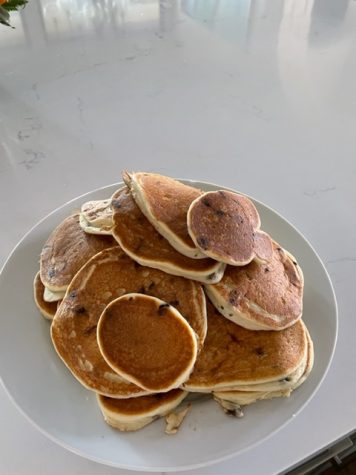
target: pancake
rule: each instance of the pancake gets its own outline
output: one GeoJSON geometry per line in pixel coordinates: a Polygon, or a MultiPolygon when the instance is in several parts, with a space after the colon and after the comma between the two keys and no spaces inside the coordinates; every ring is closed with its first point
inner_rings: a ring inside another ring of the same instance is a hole
{"type": "Polygon", "coordinates": [[[43,286],[43,295],[42,297],[45,302],[49,303],[53,303],[58,302],[62,300],[64,296],[66,291],[65,290],[63,291],[53,292],[47,288],[48,287],[43,286]]]}
{"type": "MultiPolygon", "coordinates": [[[[282,382],[284,388],[288,388],[289,384],[288,378],[300,369],[301,365],[305,366],[307,358],[307,340],[305,328],[302,322],[298,321],[295,325],[279,332],[271,331],[254,331],[248,330],[226,319],[215,309],[211,303],[207,301],[208,315],[208,331],[204,346],[197,359],[193,372],[183,388],[189,391],[206,392],[245,388],[257,385],[282,382]]],[[[272,385],[272,389],[267,389],[272,391],[276,387],[272,385]]]]}
{"type": "Polygon", "coordinates": [[[221,280],[226,265],[208,258],[202,259],[192,259],[183,255],[172,247],[167,240],[162,237],[146,218],[134,201],[127,187],[117,191],[112,197],[113,223],[112,233],[124,251],[134,260],[140,264],[161,270],[170,274],[186,277],[204,283],[216,283],[221,280]]]}
{"type": "Polygon", "coordinates": [[[58,302],[48,302],[44,300],[43,296],[45,288],[40,278],[40,272],[37,272],[34,281],[34,299],[37,306],[43,316],[47,319],[52,320],[56,312],[57,308],[58,302]]]}
{"type": "Polygon", "coordinates": [[[159,233],[168,240],[172,247],[185,256],[196,259],[207,257],[195,245],[188,233],[187,224],[187,213],[190,205],[195,199],[201,195],[202,191],[196,188],[183,184],[178,181],[168,177],[151,173],[131,173],[123,172],[123,180],[129,188],[137,204],[142,212],[159,233]]]}
{"type": "Polygon", "coordinates": [[[98,403],[106,422],[111,426],[121,431],[134,431],[142,428],[157,419],[166,415],[180,404],[188,393],[179,389],[175,389],[168,392],[164,393],[121,400],[98,395],[98,403]]]}
{"type": "Polygon", "coordinates": [[[123,384],[122,379],[111,369],[102,356],[97,343],[96,332],[97,325],[101,314],[109,302],[125,294],[134,292],[145,293],[161,299],[177,308],[194,330],[199,340],[199,348],[203,344],[207,328],[205,298],[202,288],[198,283],[179,277],[169,275],[161,271],[143,267],[136,263],[117,246],[105,250],[95,256],[83,266],[70,283],[66,295],[57,311],[51,327],[51,334],[54,345],[59,355],[76,378],[86,387],[107,396],[123,398],[144,392],[136,386],[130,383],[123,384]]]}
{"type": "Polygon", "coordinates": [[[187,380],[193,368],[197,354],[197,340],[194,332],[186,320],[173,306],[155,297],[137,293],[130,293],[116,299],[108,304],[101,315],[97,329],[97,339],[101,353],[108,364],[115,372],[125,379],[149,391],[156,392],[165,392],[178,387],[187,380]]]}
{"type": "Polygon", "coordinates": [[[259,260],[268,261],[272,255],[272,241],[266,233],[260,234],[260,219],[256,208],[248,198],[233,192],[218,190],[220,191],[209,192],[197,197],[190,205],[187,215],[188,232],[196,246],[206,255],[221,262],[236,266],[243,266],[248,264],[257,256],[259,260]]]}
{"type": "Polygon", "coordinates": [[[254,261],[244,267],[227,266],[222,280],[218,284],[205,286],[206,293],[219,311],[223,315],[228,319],[246,328],[253,330],[282,330],[294,324],[302,315],[304,281],[302,272],[295,259],[291,254],[282,249],[277,243],[273,243],[273,256],[268,264],[262,264],[254,261]]]}
{"type": "Polygon", "coordinates": [[[218,391],[213,393],[214,399],[222,406],[224,410],[233,410],[242,405],[249,405],[259,400],[270,399],[277,397],[289,397],[293,390],[297,389],[308,377],[313,367],[314,359],[314,352],[312,340],[306,327],[305,327],[308,349],[307,361],[302,376],[291,386],[287,388],[283,387],[266,390],[258,390],[257,385],[249,390],[244,389],[247,387],[242,386],[240,390],[236,389],[229,391],[218,391]]]}
{"type": "Polygon", "coordinates": [[[40,278],[44,285],[52,292],[61,292],[66,290],[73,277],[76,273],[92,256],[106,248],[113,246],[115,242],[111,236],[102,236],[90,235],[83,231],[79,224],[79,214],[77,213],[68,217],[60,224],[56,227],[47,240],[42,250],[40,260],[40,278]]]}
{"type": "Polygon", "coordinates": [[[111,234],[112,222],[111,199],[105,199],[107,200],[89,201],[82,205],[79,220],[81,228],[86,232],[90,234],[99,234],[109,235],[111,234]]]}

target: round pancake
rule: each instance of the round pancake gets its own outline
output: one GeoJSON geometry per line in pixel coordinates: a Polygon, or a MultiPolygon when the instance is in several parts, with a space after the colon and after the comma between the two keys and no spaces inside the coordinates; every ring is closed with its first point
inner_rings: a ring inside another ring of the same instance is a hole
{"type": "Polygon", "coordinates": [[[168,392],[121,400],[98,395],[98,404],[107,423],[116,429],[123,431],[132,431],[140,429],[157,419],[164,416],[177,407],[189,393],[178,389],[174,389],[168,392]]]}
{"type": "Polygon", "coordinates": [[[232,192],[220,190],[213,192],[208,192],[198,197],[191,203],[187,215],[188,231],[193,241],[202,252],[216,260],[232,265],[241,266],[248,264],[256,255],[256,249],[260,260],[269,260],[272,254],[272,244],[269,236],[265,233],[261,236],[259,235],[260,219],[256,208],[248,198],[232,192]]]}
{"type": "Polygon", "coordinates": [[[204,283],[216,283],[220,281],[223,275],[225,265],[209,258],[201,259],[192,259],[183,255],[172,247],[167,240],[162,237],[151,224],[140,210],[127,187],[124,187],[116,192],[112,198],[113,222],[112,234],[126,253],[139,264],[158,269],[171,274],[186,277],[204,283]]]}
{"type": "Polygon", "coordinates": [[[228,388],[247,386],[281,380],[286,378],[300,367],[301,363],[305,360],[307,353],[307,340],[304,326],[300,320],[294,325],[280,332],[270,331],[251,331],[239,326],[220,315],[210,302],[207,302],[208,314],[208,331],[204,346],[198,357],[192,374],[187,382],[183,384],[183,388],[189,391],[206,392],[221,390],[228,388]]]}
{"type": "Polygon", "coordinates": [[[137,293],[131,293],[118,298],[111,302],[104,310],[100,318],[97,329],[97,339],[101,353],[106,361],[113,370],[125,379],[150,391],[165,392],[178,387],[187,380],[193,368],[197,354],[197,340],[194,332],[188,323],[174,307],[155,297],[137,293]]]}
{"type": "Polygon", "coordinates": [[[184,184],[178,181],[168,177],[151,173],[131,173],[123,172],[123,180],[129,188],[137,204],[143,213],[160,234],[168,240],[172,247],[185,256],[196,259],[207,257],[196,246],[189,235],[187,227],[187,213],[190,205],[194,199],[201,195],[201,190],[184,184]]]}
{"type": "Polygon", "coordinates": [[[43,316],[48,319],[52,320],[57,310],[58,302],[48,302],[43,299],[44,290],[45,288],[40,278],[40,272],[37,272],[34,281],[34,299],[37,306],[43,316]]]}
{"type": "Polygon", "coordinates": [[[112,221],[111,199],[107,199],[105,200],[89,201],[83,204],[81,208],[80,219],[80,225],[84,231],[90,234],[98,234],[111,235],[112,221]]]}
{"type": "Polygon", "coordinates": [[[83,231],[79,224],[79,214],[77,213],[68,217],[60,224],[56,227],[47,240],[42,250],[40,260],[40,276],[43,283],[48,289],[55,292],[65,290],[78,270],[94,255],[106,248],[114,246],[115,242],[111,236],[102,236],[90,235],[83,231]]]}
{"type": "Polygon", "coordinates": [[[207,294],[220,313],[230,320],[246,328],[253,330],[281,330],[294,324],[302,315],[304,281],[302,272],[295,259],[287,252],[282,249],[277,243],[273,243],[273,257],[266,265],[254,261],[244,267],[227,266],[222,280],[218,284],[205,286],[207,294]]]}
{"type": "Polygon", "coordinates": [[[274,394],[270,397],[278,397],[275,393],[284,393],[281,395],[289,395],[294,390],[298,388],[309,376],[314,364],[314,352],[313,343],[306,327],[301,320],[305,330],[307,342],[307,353],[303,361],[298,369],[284,378],[277,381],[266,383],[249,385],[235,386],[235,387],[214,392],[214,397],[227,400],[231,402],[238,402],[240,405],[242,400],[250,400],[252,404],[254,395],[257,399],[261,399],[257,397],[262,394],[269,395],[274,394]]]}
{"type": "Polygon", "coordinates": [[[117,246],[105,250],[95,256],[83,266],[70,283],[66,295],[57,311],[51,327],[52,340],[59,355],[76,378],[86,387],[105,395],[119,398],[132,396],[136,393],[145,392],[131,383],[123,383],[122,379],[108,366],[101,354],[97,343],[96,330],[100,316],[107,304],[113,300],[127,293],[137,292],[155,296],[176,307],[188,322],[199,338],[199,347],[203,344],[207,329],[205,297],[202,288],[198,283],[179,277],[169,275],[161,271],[144,267],[136,263],[117,246]]]}

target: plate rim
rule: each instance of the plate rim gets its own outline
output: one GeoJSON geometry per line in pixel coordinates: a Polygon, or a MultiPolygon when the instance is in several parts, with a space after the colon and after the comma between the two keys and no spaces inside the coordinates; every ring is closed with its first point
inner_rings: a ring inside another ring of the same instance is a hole
{"type": "MultiPolygon", "coordinates": [[[[42,427],[23,409],[10,392],[5,383],[0,373],[0,384],[12,403],[31,425],[36,428],[39,432],[57,445],[82,458],[107,466],[133,471],[156,472],[181,472],[210,466],[236,457],[256,447],[267,440],[286,427],[296,416],[300,414],[306,405],[311,402],[317,392],[328,374],[334,357],[338,339],[339,327],[339,313],[338,304],[334,287],[328,271],[324,263],[318,253],[308,239],[291,222],[270,206],[248,194],[211,182],[201,180],[181,178],[174,179],[193,186],[198,186],[201,184],[231,191],[245,196],[274,214],[287,223],[307,244],[315,255],[327,278],[331,292],[335,313],[335,333],[329,359],[324,372],[314,389],[306,401],[288,418],[280,425],[265,436],[236,452],[229,453],[207,461],[192,463],[188,465],[172,466],[159,466],[155,467],[139,466],[120,464],[95,456],[86,453],[55,436],[42,427]]],[[[114,182],[88,191],[69,200],[48,213],[40,219],[23,235],[10,252],[4,262],[0,270],[0,277],[2,277],[8,263],[18,248],[34,230],[50,217],[72,203],[90,194],[96,193],[115,186],[122,186],[124,182],[114,182]]]]}

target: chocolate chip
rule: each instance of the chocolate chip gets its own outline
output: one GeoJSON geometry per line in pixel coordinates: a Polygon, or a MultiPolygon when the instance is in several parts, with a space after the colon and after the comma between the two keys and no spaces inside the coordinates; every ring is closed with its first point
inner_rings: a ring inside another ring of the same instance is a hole
{"type": "Polygon", "coordinates": [[[77,307],[73,307],[75,308],[73,309],[76,314],[82,314],[86,312],[86,311],[85,307],[81,306],[75,306],[77,307]]]}
{"type": "Polygon", "coordinates": [[[111,206],[117,209],[119,209],[121,206],[120,200],[116,199],[113,199],[111,202],[111,206]]]}
{"type": "Polygon", "coordinates": [[[96,324],[94,325],[92,325],[88,327],[83,331],[85,335],[91,334],[95,329],[96,331],[97,326],[96,324]]]}
{"type": "Polygon", "coordinates": [[[210,207],[211,207],[211,205],[208,199],[206,198],[205,197],[202,201],[205,206],[210,207]]]}
{"type": "Polygon", "coordinates": [[[48,274],[49,278],[53,278],[54,277],[56,273],[54,268],[50,268],[52,269],[49,269],[48,274]]]}
{"type": "Polygon", "coordinates": [[[218,191],[218,192],[220,196],[226,198],[225,192],[221,190],[218,191]]]}
{"type": "Polygon", "coordinates": [[[225,212],[224,211],[219,209],[220,210],[215,210],[215,214],[219,217],[225,216],[225,212]]]}
{"type": "Polygon", "coordinates": [[[129,296],[129,301],[132,301],[133,299],[132,295],[130,298],[129,296]]]}
{"type": "Polygon", "coordinates": [[[224,306],[220,306],[221,309],[224,310],[224,306]]]}
{"type": "Polygon", "coordinates": [[[235,288],[235,290],[232,290],[229,294],[229,303],[234,306],[238,304],[240,297],[238,292],[235,288]]]}
{"type": "Polygon", "coordinates": [[[269,272],[271,270],[267,267],[265,267],[264,271],[267,272],[269,272]]]}
{"type": "Polygon", "coordinates": [[[147,293],[146,292],[144,287],[142,286],[138,291],[138,293],[143,294],[147,293]]]}
{"type": "Polygon", "coordinates": [[[229,333],[231,332],[227,333],[229,334],[229,336],[233,342],[238,343],[240,343],[240,341],[238,337],[235,337],[237,336],[233,333],[229,333]]]}
{"type": "Polygon", "coordinates": [[[292,260],[294,261],[292,261],[295,266],[297,266],[298,265],[296,261],[292,260]]]}
{"type": "Polygon", "coordinates": [[[281,378],[280,382],[290,382],[291,380],[291,378],[289,377],[287,377],[282,379],[281,378]]]}
{"type": "Polygon", "coordinates": [[[77,292],[78,291],[74,290],[70,292],[68,296],[70,296],[68,297],[72,299],[76,298],[77,294],[77,292]]]}
{"type": "Polygon", "coordinates": [[[263,349],[261,347],[257,347],[256,349],[255,347],[255,353],[259,356],[263,356],[265,354],[263,349]]]}
{"type": "Polygon", "coordinates": [[[282,251],[282,248],[281,247],[277,247],[276,250],[278,251],[282,251]]]}
{"type": "Polygon", "coordinates": [[[155,283],[153,282],[151,282],[148,287],[148,290],[151,290],[155,285],[155,283]]]}
{"type": "Polygon", "coordinates": [[[234,315],[231,313],[229,313],[229,316],[232,317],[234,315]]]}
{"type": "Polygon", "coordinates": [[[203,236],[199,237],[198,236],[197,241],[198,245],[203,249],[207,249],[209,242],[209,240],[205,237],[201,237],[203,236]]]}
{"type": "Polygon", "coordinates": [[[166,303],[159,305],[158,310],[158,314],[159,316],[163,316],[165,312],[165,311],[169,306],[170,308],[170,304],[166,303]]]}
{"type": "Polygon", "coordinates": [[[217,273],[213,273],[207,276],[209,277],[206,277],[210,280],[213,280],[215,278],[216,274],[217,273]]]}

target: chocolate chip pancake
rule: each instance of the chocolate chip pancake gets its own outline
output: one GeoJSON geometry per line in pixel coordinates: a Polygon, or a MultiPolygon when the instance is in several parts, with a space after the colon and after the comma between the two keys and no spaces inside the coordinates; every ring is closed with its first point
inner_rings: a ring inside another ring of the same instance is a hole
{"type": "Polygon", "coordinates": [[[260,260],[268,261],[272,255],[272,241],[266,233],[260,234],[260,219],[256,208],[248,198],[233,192],[218,190],[220,191],[209,192],[197,197],[190,205],[187,215],[188,232],[193,241],[200,250],[209,257],[228,264],[238,266],[243,266],[251,262],[256,256],[260,260]]]}
{"type": "Polygon", "coordinates": [[[49,302],[45,301],[43,297],[45,288],[40,278],[40,272],[38,272],[35,277],[34,282],[34,299],[37,306],[43,316],[48,319],[52,320],[56,312],[58,304],[61,301],[49,302]]]}
{"type": "MultiPolygon", "coordinates": [[[[302,322],[298,321],[295,325],[279,332],[271,331],[254,331],[248,330],[226,319],[208,301],[208,331],[204,346],[198,357],[192,374],[187,382],[183,384],[183,388],[189,391],[201,392],[220,391],[244,387],[248,390],[254,385],[277,383],[285,379],[283,388],[289,388],[289,378],[299,371],[304,372],[307,359],[307,338],[305,328],[302,322]]],[[[268,390],[276,390],[275,385],[273,388],[268,390]]],[[[294,376],[299,379],[301,375],[294,376]]]]}
{"type": "Polygon", "coordinates": [[[97,339],[101,353],[105,360],[114,371],[125,379],[149,391],[165,392],[178,387],[187,380],[193,368],[197,354],[197,340],[194,332],[188,323],[175,307],[155,297],[137,293],[130,293],[116,299],[108,304],[101,315],[97,329],[97,339]]]}
{"type": "Polygon", "coordinates": [[[206,257],[195,245],[188,233],[187,224],[187,212],[191,203],[202,194],[201,190],[184,184],[178,181],[168,177],[151,173],[130,173],[124,172],[123,177],[124,181],[129,188],[137,204],[142,212],[160,234],[168,240],[172,247],[185,256],[196,259],[206,257]]]}
{"type": "Polygon", "coordinates": [[[111,199],[105,199],[107,200],[88,201],[82,205],[79,219],[80,225],[84,231],[90,234],[98,234],[111,235],[112,221],[111,199]]]}
{"type": "Polygon", "coordinates": [[[99,395],[97,400],[105,420],[109,425],[121,431],[134,431],[142,428],[157,419],[166,415],[176,408],[184,399],[188,393],[179,389],[174,389],[168,392],[127,399],[115,399],[99,395]]]}
{"type": "Polygon", "coordinates": [[[306,327],[305,327],[307,342],[307,358],[304,370],[301,376],[291,385],[285,378],[279,382],[279,387],[276,385],[269,388],[261,388],[258,384],[247,389],[246,386],[242,386],[238,389],[227,391],[217,391],[213,393],[215,400],[226,410],[233,410],[243,405],[249,405],[259,400],[276,398],[277,397],[289,397],[293,391],[303,384],[308,377],[313,367],[314,359],[314,354],[313,343],[306,327]]]}
{"type": "Polygon", "coordinates": [[[46,288],[53,292],[60,292],[66,290],[73,277],[76,273],[92,256],[106,248],[114,246],[115,242],[111,236],[102,236],[90,235],[83,231],[79,224],[79,214],[77,213],[65,219],[52,233],[47,240],[42,250],[40,260],[40,276],[42,281],[46,288]]]}
{"type": "Polygon", "coordinates": [[[227,266],[223,278],[218,284],[205,286],[206,293],[221,314],[230,320],[246,328],[253,330],[282,330],[292,325],[301,318],[302,314],[304,280],[302,272],[295,259],[286,251],[281,248],[277,243],[273,243],[273,257],[266,265],[254,261],[245,267],[227,266]]]}
{"type": "Polygon", "coordinates": [[[52,340],[59,355],[77,379],[86,387],[105,395],[119,398],[142,394],[143,390],[130,383],[123,383],[122,379],[111,369],[102,356],[97,343],[96,331],[100,315],[108,304],[115,299],[125,294],[135,292],[148,294],[161,299],[178,309],[196,333],[199,347],[203,344],[207,329],[205,297],[202,288],[198,283],[179,277],[169,275],[161,271],[140,266],[117,246],[105,250],[95,256],[83,266],[70,283],[66,295],[57,311],[51,327],[52,340]]]}
{"type": "Polygon", "coordinates": [[[226,265],[208,258],[202,259],[192,259],[185,256],[172,247],[166,239],[160,234],[156,230],[147,219],[135,202],[128,188],[124,187],[116,192],[112,198],[113,222],[112,234],[126,253],[139,264],[158,269],[171,274],[186,277],[204,283],[218,283],[221,279],[226,265]]]}

